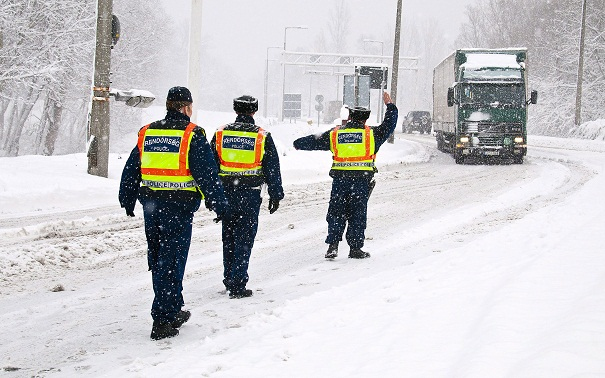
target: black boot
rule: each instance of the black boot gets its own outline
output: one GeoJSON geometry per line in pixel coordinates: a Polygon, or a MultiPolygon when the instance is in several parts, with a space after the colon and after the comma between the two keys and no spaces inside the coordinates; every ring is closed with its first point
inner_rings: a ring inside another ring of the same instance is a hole
{"type": "Polygon", "coordinates": [[[169,323],[162,322],[158,321],[154,321],[152,328],[152,331],[150,337],[154,340],[159,340],[172,337],[177,336],[179,333],[178,329],[173,328],[173,326],[169,323]]]}
{"type": "Polygon", "coordinates": [[[371,255],[367,252],[362,251],[360,248],[351,248],[348,256],[349,258],[360,259],[369,258],[370,256],[371,255]]]}
{"type": "Polygon", "coordinates": [[[229,295],[231,299],[239,299],[243,298],[250,297],[253,295],[253,291],[249,289],[242,289],[244,290],[232,291],[231,291],[229,295]]]}
{"type": "Polygon", "coordinates": [[[326,259],[332,259],[337,257],[338,253],[338,242],[334,242],[334,243],[329,244],[329,246],[325,256],[326,259]]]}
{"type": "Polygon", "coordinates": [[[184,310],[180,310],[178,314],[176,315],[176,319],[171,324],[173,328],[177,329],[181,327],[182,325],[188,321],[191,315],[191,312],[187,310],[183,311],[184,310]]]}

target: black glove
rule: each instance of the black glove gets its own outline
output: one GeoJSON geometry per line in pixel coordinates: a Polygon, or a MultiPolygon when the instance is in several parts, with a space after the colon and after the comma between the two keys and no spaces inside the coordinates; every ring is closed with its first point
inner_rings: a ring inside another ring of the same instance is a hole
{"type": "Polygon", "coordinates": [[[227,220],[230,218],[230,214],[228,209],[223,212],[224,213],[217,214],[216,218],[215,218],[212,220],[216,223],[218,223],[222,221],[227,220]]]}
{"type": "Polygon", "coordinates": [[[373,191],[376,184],[376,181],[373,179],[372,179],[369,184],[369,189],[368,198],[370,197],[373,191]]]}
{"type": "Polygon", "coordinates": [[[126,215],[130,217],[135,217],[134,211],[132,210],[130,210],[126,209],[126,215]]]}
{"type": "Polygon", "coordinates": [[[205,207],[210,211],[214,210],[213,209],[211,202],[208,198],[205,198],[204,201],[205,207]]]}
{"type": "Polygon", "coordinates": [[[272,214],[276,211],[278,210],[280,201],[277,199],[271,199],[270,197],[269,201],[269,205],[268,207],[270,214],[272,214]]]}

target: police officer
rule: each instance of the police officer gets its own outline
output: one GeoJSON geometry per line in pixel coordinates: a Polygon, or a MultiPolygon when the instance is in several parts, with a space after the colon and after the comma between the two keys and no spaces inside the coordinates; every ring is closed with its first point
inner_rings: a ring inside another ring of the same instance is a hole
{"type": "Polygon", "coordinates": [[[168,92],[166,104],[167,113],[165,118],[144,126],[139,132],[137,145],[132,151],[123,170],[119,194],[119,200],[127,215],[133,217],[137,198],[142,203],[148,249],[148,266],[152,273],[152,282],[155,295],[151,310],[153,321],[151,338],[157,340],[178,335],[178,328],[190,318],[190,311],[183,311],[182,282],[191,239],[193,215],[200,205],[203,192],[218,216],[227,217],[228,206],[218,172],[204,129],[190,122],[193,101],[189,90],[184,87],[173,87],[168,92]]]}
{"type": "Polygon", "coordinates": [[[222,219],[222,229],[224,277],[223,282],[231,298],[242,298],[252,296],[252,290],[245,288],[249,279],[248,272],[249,261],[258,227],[258,219],[261,202],[261,186],[266,183],[268,187],[269,201],[268,210],[272,214],[278,209],[280,201],[284,198],[278,153],[270,133],[255,125],[254,115],[258,108],[258,102],[255,97],[244,95],[233,100],[233,108],[237,115],[235,122],[219,128],[213,137],[211,143],[219,169],[219,175],[223,184],[230,208],[228,219],[222,219]]]}
{"type": "Polygon", "coordinates": [[[369,118],[370,110],[362,107],[349,108],[349,121],[343,126],[337,126],[325,132],[319,136],[311,135],[294,140],[294,147],[299,150],[330,150],[333,155],[333,162],[330,175],[333,179],[331,194],[327,216],[328,228],[328,235],[325,242],[329,245],[325,258],[332,259],[338,256],[338,245],[341,240],[347,222],[346,240],[350,248],[348,257],[358,259],[369,258],[370,254],[361,249],[364,245],[367,214],[367,204],[373,182],[372,178],[376,171],[375,164],[375,158],[380,146],[385,142],[395,129],[398,115],[397,107],[392,103],[389,94],[384,91],[383,100],[387,108],[383,123],[375,127],[366,126],[365,122],[369,118]]]}

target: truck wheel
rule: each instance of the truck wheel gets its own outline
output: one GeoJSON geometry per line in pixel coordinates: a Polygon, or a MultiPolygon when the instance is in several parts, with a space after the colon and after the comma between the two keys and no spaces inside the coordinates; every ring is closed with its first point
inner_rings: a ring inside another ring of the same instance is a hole
{"type": "Polygon", "coordinates": [[[442,133],[443,132],[437,132],[436,136],[437,146],[438,150],[442,152],[446,152],[446,149],[444,137],[442,133]]]}
{"type": "Polygon", "coordinates": [[[519,157],[514,157],[513,160],[514,164],[523,164],[524,158],[523,156],[517,156],[519,157]]]}
{"type": "Polygon", "coordinates": [[[463,164],[464,162],[464,157],[461,153],[457,152],[454,153],[455,163],[458,164],[463,164]]]}

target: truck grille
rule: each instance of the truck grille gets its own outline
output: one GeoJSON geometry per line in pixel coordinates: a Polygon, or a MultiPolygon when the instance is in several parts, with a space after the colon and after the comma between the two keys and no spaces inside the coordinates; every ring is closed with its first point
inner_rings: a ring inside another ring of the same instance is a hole
{"type": "Polygon", "coordinates": [[[497,123],[481,121],[482,122],[467,122],[463,123],[461,131],[471,134],[479,133],[492,134],[517,133],[522,132],[522,124],[518,123],[497,123]]]}
{"type": "Polygon", "coordinates": [[[480,135],[478,136],[480,144],[480,145],[485,146],[499,146],[503,145],[504,141],[504,136],[484,136],[480,135]]]}

